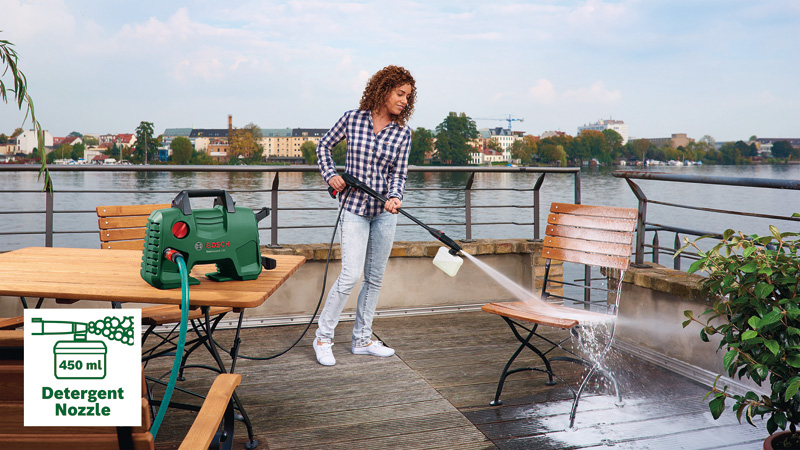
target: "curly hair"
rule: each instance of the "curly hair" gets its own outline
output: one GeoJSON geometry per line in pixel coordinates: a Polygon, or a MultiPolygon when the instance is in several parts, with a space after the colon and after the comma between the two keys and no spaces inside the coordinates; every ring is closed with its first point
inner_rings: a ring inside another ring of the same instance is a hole
{"type": "Polygon", "coordinates": [[[408,95],[407,100],[407,105],[399,115],[391,114],[391,119],[404,127],[407,121],[413,113],[416,94],[415,82],[410,72],[402,67],[391,65],[382,69],[373,75],[367,83],[360,102],[359,109],[364,110],[374,110],[376,111],[382,107],[391,91],[396,88],[405,84],[411,84],[411,91],[408,95]]]}

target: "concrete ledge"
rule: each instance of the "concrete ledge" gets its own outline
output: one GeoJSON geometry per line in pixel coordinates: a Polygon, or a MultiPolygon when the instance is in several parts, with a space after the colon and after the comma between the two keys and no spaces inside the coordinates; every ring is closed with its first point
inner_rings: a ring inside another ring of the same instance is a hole
{"type": "MultiPolygon", "coordinates": [[[[487,255],[518,254],[541,254],[541,242],[530,241],[525,239],[480,239],[470,242],[458,241],[464,251],[474,256],[487,255]]],[[[305,257],[307,261],[324,261],[328,259],[329,244],[287,244],[280,247],[262,246],[262,253],[266,255],[272,254],[277,255],[300,255],[305,257]]],[[[437,241],[395,241],[390,257],[395,258],[399,257],[410,258],[434,257],[439,248],[444,246],[437,241]]],[[[334,243],[331,253],[331,260],[341,260],[340,244],[334,243]]]]}

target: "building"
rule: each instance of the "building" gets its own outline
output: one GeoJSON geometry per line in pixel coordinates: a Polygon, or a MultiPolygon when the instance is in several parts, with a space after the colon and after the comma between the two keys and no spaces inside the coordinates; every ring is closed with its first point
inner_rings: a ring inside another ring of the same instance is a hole
{"type": "Polygon", "coordinates": [[[676,133],[667,138],[648,138],[647,140],[657,147],[668,146],[675,149],[682,147],[686,148],[690,142],[695,142],[694,138],[688,138],[686,133],[676,133]]]}
{"type": "Polygon", "coordinates": [[[133,134],[118,134],[114,142],[119,148],[125,148],[130,149],[136,146],[136,136],[133,134]]]}
{"type": "MultiPolygon", "coordinates": [[[[623,121],[619,120],[608,119],[608,120],[601,119],[597,122],[583,125],[578,127],[578,135],[585,130],[593,130],[602,132],[607,129],[614,130],[622,136],[622,145],[625,145],[628,141],[629,137],[628,130],[628,126],[623,121]]],[[[542,135],[543,139],[546,136],[542,135]]]]}
{"type": "Polygon", "coordinates": [[[212,140],[224,140],[227,144],[228,134],[228,129],[193,129],[190,133],[189,138],[198,152],[207,152],[210,144],[212,140]]]}
{"type": "Polygon", "coordinates": [[[284,129],[262,129],[262,137],[260,142],[264,150],[264,157],[274,161],[289,162],[293,163],[303,159],[301,147],[306,141],[312,141],[316,145],[329,129],[297,128],[294,129],[286,128],[284,129]]]}
{"type": "Polygon", "coordinates": [[[495,150],[486,147],[484,148],[476,148],[470,152],[470,164],[479,165],[490,165],[496,162],[507,162],[504,156],[503,152],[495,150]]]}
{"type": "Polygon", "coordinates": [[[162,139],[161,143],[164,148],[169,148],[172,141],[177,137],[185,137],[191,140],[191,134],[193,130],[192,128],[167,128],[162,134],[162,139]]]}
{"type": "MultiPolygon", "coordinates": [[[[38,147],[38,142],[36,134],[33,130],[27,130],[16,137],[18,151],[27,154],[32,153],[34,149],[38,147]]],[[[43,131],[44,137],[44,141],[45,147],[53,147],[53,136],[46,130],[43,131]]]]}
{"type": "Polygon", "coordinates": [[[213,161],[221,163],[227,163],[229,158],[228,153],[229,148],[229,144],[227,138],[225,139],[210,139],[210,140],[207,146],[206,151],[209,155],[213,161]]]}
{"type": "MultiPolygon", "coordinates": [[[[509,129],[505,129],[500,127],[494,128],[485,128],[479,130],[481,143],[480,148],[482,150],[487,150],[489,141],[496,141],[500,146],[502,154],[502,161],[511,162],[511,147],[516,140],[520,139],[524,132],[519,131],[513,132],[509,129]]],[[[494,159],[495,155],[488,155],[490,159],[494,159]]],[[[487,155],[485,152],[481,152],[483,155],[487,155]]]]}
{"type": "Polygon", "coordinates": [[[291,128],[286,128],[282,129],[261,129],[262,138],[260,139],[260,143],[264,151],[263,155],[265,158],[290,157],[291,149],[291,139],[293,131],[291,128]]]}

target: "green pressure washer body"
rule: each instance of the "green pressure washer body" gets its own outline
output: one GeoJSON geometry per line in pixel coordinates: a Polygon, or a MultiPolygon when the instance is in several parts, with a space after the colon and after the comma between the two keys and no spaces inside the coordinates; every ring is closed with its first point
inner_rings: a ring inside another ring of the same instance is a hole
{"type": "MultiPolygon", "coordinates": [[[[263,268],[272,269],[276,266],[273,259],[261,256],[257,223],[269,215],[269,208],[263,208],[257,212],[245,207],[236,207],[230,195],[223,190],[183,190],[175,197],[170,208],[153,211],[148,219],[140,274],[147,283],[159,289],[181,288],[179,268],[165,256],[165,252],[171,249],[179,252],[183,255],[188,271],[196,264],[216,264],[217,272],[205,274],[208,278],[215,281],[248,280],[256,279],[263,268]],[[189,200],[194,197],[215,197],[213,208],[192,210],[189,200]]],[[[190,276],[188,284],[195,285],[201,282],[190,276]]]]}

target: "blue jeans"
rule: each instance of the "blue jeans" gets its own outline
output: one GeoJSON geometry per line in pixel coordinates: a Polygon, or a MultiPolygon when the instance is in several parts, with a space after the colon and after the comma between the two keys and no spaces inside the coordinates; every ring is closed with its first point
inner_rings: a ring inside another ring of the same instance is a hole
{"type": "Polygon", "coordinates": [[[316,336],[321,339],[333,339],[335,328],[339,321],[341,313],[352,291],[363,272],[364,278],[358,297],[355,322],[353,330],[353,345],[365,345],[369,342],[372,331],[372,323],[388,258],[391,253],[397,220],[397,215],[385,211],[375,217],[362,217],[346,211],[342,212],[340,235],[341,239],[341,273],[329,292],[324,308],[319,317],[316,336]]]}

